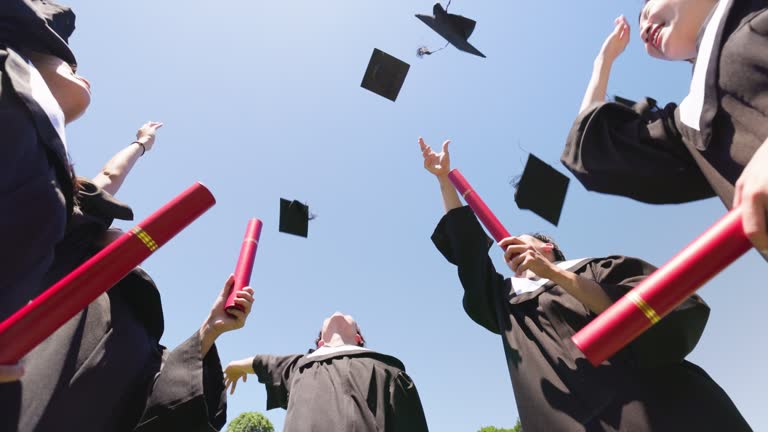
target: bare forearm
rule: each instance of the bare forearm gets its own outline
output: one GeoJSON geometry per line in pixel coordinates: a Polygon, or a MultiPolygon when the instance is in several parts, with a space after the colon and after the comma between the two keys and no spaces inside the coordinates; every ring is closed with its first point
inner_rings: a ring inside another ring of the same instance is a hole
{"type": "Polygon", "coordinates": [[[599,56],[595,60],[593,68],[593,72],[580,108],[579,113],[583,113],[589,106],[595,103],[605,101],[606,97],[608,81],[609,81],[612,62],[599,56]]]}
{"type": "Polygon", "coordinates": [[[253,365],[254,357],[251,357],[247,358],[236,361],[232,363],[237,366],[243,371],[249,374],[255,374],[255,372],[253,368],[253,365]]]}
{"type": "Polygon", "coordinates": [[[93,180],[95,184],[111,194],[116,194],[127,176],[143,152],[142,146],[134,142],[113,156],[104,166],[100,172],[93,180]]]}
{"type": "Polygon", "coordinates": [[[580,276],[572,272],[558,268],[556,274],[549,278],[564,289],[583,304],[595,314],[599,314],[609,307],[613,303],[599,284],[591,280],[580,276]]]}
{"type": "Polygon", "coordinates": [[[205,357],[210,350],[219,335],[213,328],[211,325],[206,322],[201,327],[199,331],[199,335],[201,342],[201,356],[205,357]]]}
{"type": "Polygon", "coordinates": [[[443,176],[438,176],[438,180],[439,182],[445,208],[446,213],[453,209],[462,207],[462,204],[458,194],[455,188],[449,179],[447,175],[443,176]]]}

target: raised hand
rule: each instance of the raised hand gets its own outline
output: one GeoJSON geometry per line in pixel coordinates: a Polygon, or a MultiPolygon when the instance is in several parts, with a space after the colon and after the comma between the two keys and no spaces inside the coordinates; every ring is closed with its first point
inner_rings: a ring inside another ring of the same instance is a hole
{"type": "Polygon", "coordinates": [[[234,275],[230,275],[215,302],[213,306],[207,322],[212,328],[216,335],[241,328],[245,325],[245,321],[251,310],[254,299],[253,298],[254,290],[250,287],[245,287],[235,294],[235,304],[243,307],[244,311],[234,308],[228,311],[224,307],[229,294],[234,284],[234,275]]]}
{"type": "Polygon", "coordinates": [[[163,123],[150,121],[146,123],[138,129],[136,136],[136,140],[144,144],[145,151],[150,151],[154,144],[157,130],[163,126],[163,123]]]}
{"type": "Polygon", "coordinates": [[[436,153],[424,142],[423,138],[420,137],[418,141],[424,158],[424,165],[425,169],[436,176],[440,177],[443,176],[447,176],[450,171],[450,158],[448,150],[448,145],[450,144],[450,140],[446,140],[442,145],[442,153],[436,153]]]}
{"type": "Polygon", "coordinates": [[[532,245],[516,237],[509,237],[502,240],[499,244],[504,250],[504,259],[510,269],[515,273],[516,277],[523,277],[528,269],[537,276],[542,278],[551,279],[556,272],[557,267],[538,250],[532,245]]]}
{"type": "Polygon", "coordinates": [[[741,206],[744,231],[757,249],[764,255],[768,255],[768,238],[766,213],[768,213],[768,140],[758,150],[747,165],[735,185],[733,208],[741,206]]]}
{"type": "Polygon", "coordinates": [[[245,287],[236,293],[235,304],[242,306],[244,310],[243,311],[236,309],[226,311],[224,307],[229,294],[234,284],[234,275],[230,275],[215,302],[207,319],[201,327],[199,332],[201,340],[201,352],[205,356],[217,338],[222,334],[226,332],[241,328],[245,325],[245,321],[251,310],[253,302],[253,296],[254,290],[250,287],[245,287]]]}
{"type": "Polygon", "coordinates": [[[623,15],[615,19],[615,28],[606,39],[603,44],[600,51],[599,57],[607,61],[612,62],[624,51],[628,44],[630,39],[630,27],[628,22],[623,15]]]}

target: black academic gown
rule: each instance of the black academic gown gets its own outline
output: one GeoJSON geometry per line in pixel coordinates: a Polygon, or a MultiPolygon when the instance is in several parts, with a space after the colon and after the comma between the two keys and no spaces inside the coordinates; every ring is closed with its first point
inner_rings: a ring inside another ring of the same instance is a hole
{"type": "Polygon", "coordinates": [[[277,356],[261,355],[254,357],[253,368],[261,383],[265,384],[267,392],[267,409],[280,408],[288,409],[283,432],[426,432],[428,428],[418,393],[414,383],[406,373],[403,364],[394,357],[367,350],[356,350],[313,357],[302,355],[277,356]]]}
{"type": "MultiPolygon", "coordinates": [[[[646,99],[632,107],[612,102],[596,104],[579,115],[570,131],[561,160],[584,185],[588,190],[625,196],[648,203],[680,203],[718,196],[729,209],[733,199],[735,182],[756,151],[768,137],[768,42],[768,6],[764,0],[720,0],[725,8],[722,20],[709,21],[717,31],[708,64],[698,63],[695,68],[703,68],[703,80],[693,80],[692,93],[704,93],[699,105],[691,98],[681,105],[669,104],[660,110],[652,99],[646,99]],[[699,113],[694,107],[701,107],[699,115],[685,115],[684,111],[699,113]]],[[[699,36],[699,58],[707,47],[701,45],[704,27],[699,36]]]]}
{"type": "Polygon", "coordinates": [[[67,173],[66,156],[62,142],[46,115],[29,94],[28,68],[23,58],[9,48],[3,49],[0,45],[0,128],[2,132],[0,139],[0,224],[0,236],[5,246],[0,249],[0,260],[2,267],[0,274],[0,320],[4,319],[40,292],[43,277],[53,261],[54,247],[64,234],[67,217],[67,200],[64,192],[72,188],[72,183],[67,173]]]}
{"type": "MultiPolygon", "coordinates": [[[[226,397],[221,363],[215,346],[202,358],[197,332],[172,351],[159,344],[164,328],[164,321],[160,294],[151,278],[141,268],[136,268],[106,293],[100,296],[83,311],[73,318],[24,358],[26,372],[21,381],[21,408],[17,423],[0,430],[12,432],[46,432],[76,430],[81,432],[128,431],[217,431],[226,422],[226,397]]],[[[51,282],[59,279],[93,252],[92,242],[111,222],[111,217],[129,214],[106,193],[88,184],[89,194],[78,193],[80,204],[65,238],[57,247],[57,260],[46,278],[51,282]],[[83,214],[78,210],[86,208],[91,213],[83,214]]]]}
{"type": "Polygon", "coordinates": [[[66,43],[46,22],[68,35],[67,28],[74,29],[74,16],[69,10],[50,3],[26,0],[2,0],[0,6],[0,234],[4,247],[0,248],[0,320],[5,318],[40,292],[42,279],[52,263],[55,244],[63,237],[68,213],[72,206],[73,185],[71,171],[64,145],[43,108],[33,96],[28,61],[19,54],[21,48],[29,48],[54,54],[74,63],[74,58],[66,43]]]}
{"type": "MultiPolygon", "coordinates": [[[[747,431],[751,430],[725,392],[701,368],[683,359],[697,343],[708,317],[709,309],[698,296],[692,297],[629,346],[598,367],[592,367],[570,338],[596,316],[564,289],[550,281],[534,291],[516,295],[509,280],[497,273],[488,255],[488,248],[494,243],[487,237],[469,207],[452,210],[442,218],[432,237],[436,246],[449,261],[458,267],[459,277],[464,288],[464,309],[473,320],[490,331],[501,335],[522,427],[526,432],[621,431],[643,432],[674,431],[747,431]]],[[[642,260],[621,256],[584,259],[569,270],[598,283],[610,298],[617,300],[655,269],[642,260]]]]}

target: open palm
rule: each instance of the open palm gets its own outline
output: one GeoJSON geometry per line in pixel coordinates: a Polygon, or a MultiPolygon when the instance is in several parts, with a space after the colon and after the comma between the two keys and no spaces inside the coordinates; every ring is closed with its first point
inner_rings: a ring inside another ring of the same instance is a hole
{"type": "Polygon", "coordinates": [[[423,137],[418,140],[424,159],[424,167],[431,173],[437,176],[442,176],[447,175],[450,171],[450,159],[448,149],[448,145],[450,144],[450,140],[446,140],[443,144],[441,153],[435,153],[433,149],[424,142],[423,137]]]}

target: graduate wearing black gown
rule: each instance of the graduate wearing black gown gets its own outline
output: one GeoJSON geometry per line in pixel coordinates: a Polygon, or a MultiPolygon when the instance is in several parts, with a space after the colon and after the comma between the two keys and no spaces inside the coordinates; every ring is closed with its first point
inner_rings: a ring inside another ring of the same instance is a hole
{"type": "MultiPolygon", "coordinates": [[[[492,244],[468,206],[449,211],[439,223],[432,237],[435,244],[448,261],[457,266],[464,293],[464,309],[474,321],[490,331],[501,335],[522,427],[527,431],[629,431],[636,432],[702,430],[747,431],[751,430],[726,393],[701,368],[683,359],[694,347],[704,329],[709,310],[700,298],[692,297],[628,347],[598,367],[593,367],[570,339],[577,332],[597,316],[559,286],[550,281],[533,291],[517,295],[510,281],[496,272],[487,253],[492,244]]],[[[565,269],[598,283],[612,300],[616,301],[656,268],[640,259],[621,256],[577,260],[565,269]]]]}
{"type": "Polygon", "coordinates": [[[282,356],[260,355],[230,363],[226,368],[227,386],[231,385],[233,393],[238,380],[248,374],[256,374],[260,383],[265,385],[267,393],[267,409],[282,408],[287,410],[283,432],[366,432],[370,431],[389,432],[426,432],[428,428],[418,392],[413,381],[406,373],[403,363],[395,357],[375,352],[364,347],[364,341],[353,319],[337,312],[326,320],[317,341],[319,349],[304,355],[300,354],[282,356]],[[336,325],[344,339],[333,336],[336,325]]]}
{"type": "MultiPolygon", "coordinates": [[[[222,427],[226,419],[226,397],[222,367],[214,344],[203,357],[199,331],[171,351],[159,343],[165,326],[160,295],[152,279],[141,268],[136,268],[106,293],[102,295],[24,358],[26,372],[21,381],[22,395],[18,425],[2,431],[41,432],[68,430],[90,431],[215,431],[222,427]]],[[[114,218],[131,219],[131,210],[88,181],[83,181],[78,196],[79,203],[65,237],[56,248],[57,259],[47,277],[49,282],[57,281],[100,248],[99,240],[114,218]]],[[[227,292],[222,293],[214,309],[222,307],[227,292]]]]}
{"type": "Polygon", "coordinates": [[[0,275],[0,319],[4,319],[37,294],[41,288],[41,281],[52,262],[54,245],[63,237],[68,213],[72,207],[73,185],[64,132],[65,114],[40,73],[30,62],[24,53],[29,50],[50,54],[70,64],[75,64],[75,58],[66,41],[74,29],[74,15],[68,8],[36,0],[5,0],[0,3],[0,129],[2,133],[0,152],[0,235],[5,245],[0,252],[0,261],[3,265],[0,275]]]}
{"type": "Polygon", "coordinates": [[[446,176],[451,168],[446,144],[438,155],[421,141],[425,167],[438,177],[447,211],[431,236],[435,245],[448,261],[456,266],[464,291],[463,306],[470,318],[489,331],[500,335],[522,427],[527,432],[585,431],[638,432],[678,431],[751,431],[748,425],[725,392],[701,368],[683,359],[697,344],[709,315],[709,309],[699,296],[691,297],[626,348],[597,367],[593,367],[570,338],[603,311],[655,270],[653,266],[639,259],[619,255],[566,261],[556,245],[530,236],[511,237],[502,242],[508,264],[522,274],[515,278],[505,278],[496,271],[488,253],[494,242],[489,239],[470,208],[461,206],[458,195],[446,176]],[[547,276],[542,267],[557,277],[547,276]]]}
{"type": "Polygon", "coordinates": [[[592,104],[579,115],[570,132],[561,160],[588,190],[625,196],[647,203],[680,203],[718,196],[729,209],[733,202],[735,184],[747,164],[768,137],[768,55],[768,6],[763,0],[721,0],[699,32],[698,59],[706,59],[705,52],[711,53],[708,64],[697,64],[689,96],[679,105],[671,103],[662,108],[657,106],[655,101],[647,98],[632,106],[615,102],[601,102],[592,104]],[[708,27],[714,32],[713,42],[709,45],[702,38],[708,27]]]}

